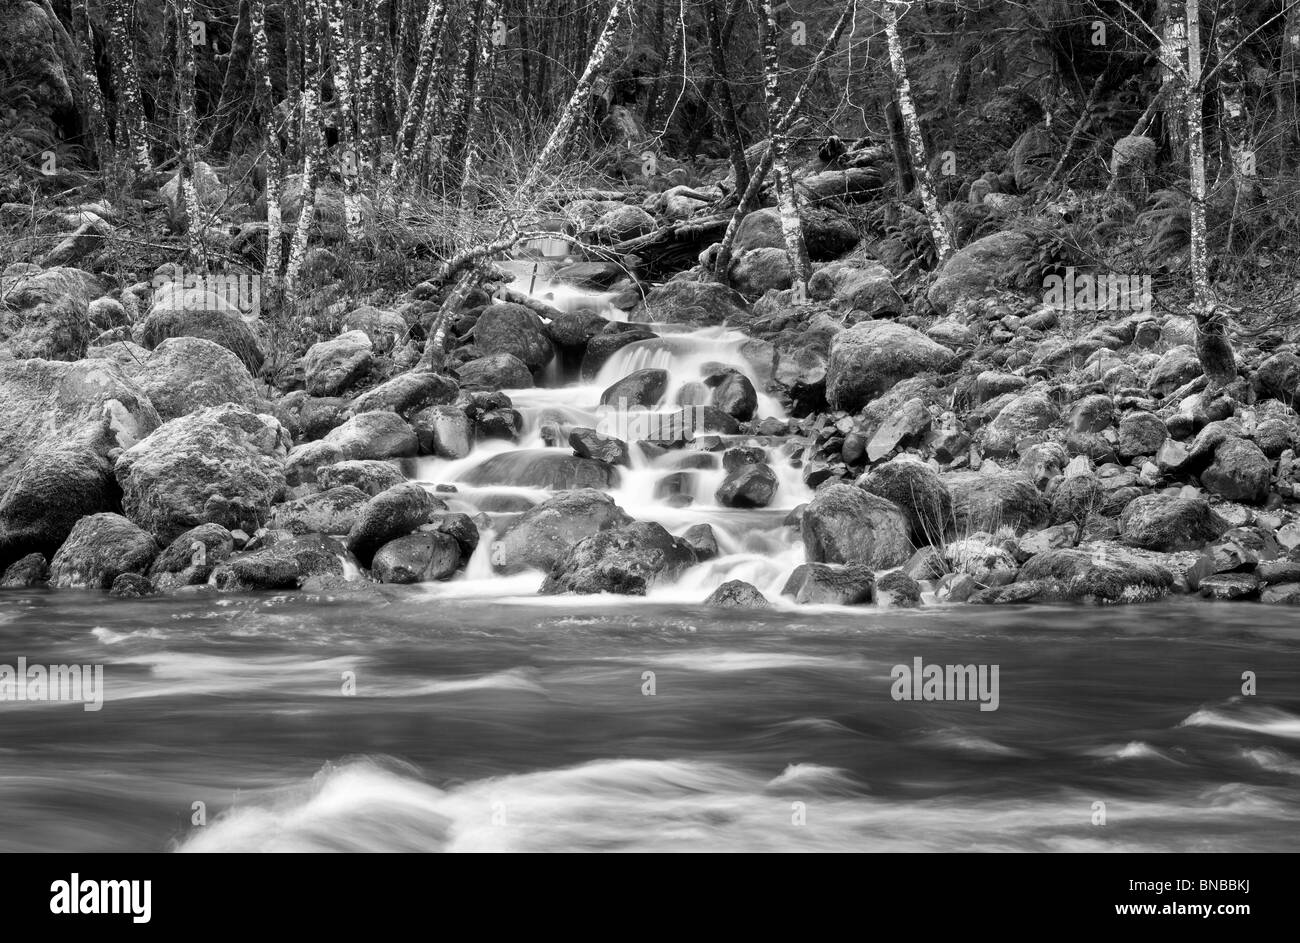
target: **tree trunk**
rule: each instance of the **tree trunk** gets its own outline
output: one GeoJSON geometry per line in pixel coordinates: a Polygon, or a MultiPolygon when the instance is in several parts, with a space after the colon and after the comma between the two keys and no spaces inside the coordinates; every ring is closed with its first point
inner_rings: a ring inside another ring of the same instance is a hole
{"type": "Polygon", "coordinates": [[[208,141],[208,147],[223,150],[229,147],[233,136],[235,122],[240,116],[233,113],[223,118],[221,113],[223,107],[235,110],[238,92],[249,73],[251,44],[249,0],[239,0],[237,18],[223,80],[217,98],[210,111],[214,126],[208,141]]]}
{"type": "Polygon", "coordinates": [[[257,78],[255,99],[258,115],[264,129],[264,146],[266,151],[265,192],[267,215],[267,235],[266,252],[263,270],[263,298],[267,299],[267,307],[273,312],[279,309],[282,247],[281,197],[284,171],[279,136],[273,101],[273,90],[270,72],[269,48],[265,23],[265,0],[254,0],[249,14],[257,78]]]}
{"type": "Polygon", "coordinates": [[[1162,79],[1164,130],[1171,152],[1176,154],[1185,150],[1187,146],[1187,129],[1184,105],[1186,93],[1186,74],[1184,66],[1188,46],[1186,0],[1160,0],[1159,8],[1162,12],[1162,39],[1160,57],[1162,64],[1162,79]],[[1169,86],[1167,93],[1164,86],[1169,86]]]}
{"type": "Polygon", "coordinates": [[[108,128],[105,104],[97,73],[93,29],[89,17],[88,0],[75,0],[72,6],[71,38],[78,49],[81,82],[83,86],[86,105],[86,122],[95,141],[95,149],[101,169],[116,163],[116,154],[113,141],[108,128]]]}
{"type": "Polygon", "coordinates": [[[128,23],[129,0],[114,0],[110,13],[109,30],[113,48],[117,90],[117,125],[120,141],[124,146],[128,142],[134,168],[141,173],[147,172],[151,165],[150,150],[141,95],[138,72],[131,33],[128,23]]]}
{"type": "Polygon", "coordinates": [[[311,226],[315,216],[316,191],[325,169],[325,145],[319,94],[323,79],[322,18],[321,0],[306,0],[304,12],[302,122],[305,155],[301,179],[301,209],[296,223],[284,280],[286,302],[291,305],[297,301],[298,281],[305,260],[311,226]]]}
{"type": "Polygon", "coordinates": [[[1229,13],[1218,20],[1214,31],[1220,110],[1220,127],[1227,144],[1235,194],[1234,203],[1248,205],[1252,202],[1257,181],[1255,154],[1250,142],[1249,115],[1246,106],[1246,80],[1241,61],[1239,45],[1243,35],[1241,19],[1237,14],[1236,0],[1230,0],[1229,13]]]}
{"type": "Polygon", "coordinates": [[[463,123],[463,139],[458,157],[458,170],[459,204],[463,207],[467,205],[475,150],[475,136],[485,96],[491,82],[495,46],[494,35],[498,9],[497,0],[485,0],[480,32],[478,61],[472,85],[473,93],[466,98],[467,109],[463,123]]]}
{"type": "Polygon", "coordinates": [[[424,106],[435,51],[440,42],[447,16],[447,10],[442,0],[434,0],[430,3],[422,28],[415,75],[411,87],[411,92],[395,142],[393,163],[389,177],[394,186],[399,184],[407,170],[406,143],[413,130],[415,139],[428,137],[427,124],[431,110],[424,106]]]}
{"type": "Polygon", "coordinates": [[[359,201],[359,165],[361,156],[356,142],[354,94],[349,37],[343,0],[331,0],[328,15],[329,35],[334,73],[334,86],[338,103],[339,144],[342,157],[343,197],[347,238],[349,244],[359,240],[362,234],[362,222],[359,201]]]}
{"type": "Polygon", "coordinates": [[[793,178],[789,168],[788,142],[781,120],[784,113],[779,86],[780,70],[777,45],[780,28],[776,18],[774,0],[763,0],[763,18],[762,22],[765,83],[765,97],[768,111],[769,145],[776,185],[781,228],[797,291],[802,296],[806,295],[807,282],[811,277],[811,264],[805,242],[793,178]]]}
{"type": "Polygon", "coordinates": [[[722,32],[719,14],[719,0],[706,0],[705,12],[713,72],[733,169],[736,179],[736,190],[742,193],[748,188],[749,172],[744,153],[744,144],[741,135],[727,70],[722,40],[722,32]]]}
{"type": "Polygon", "coordinates": [[[937,250],[940,262],[946,260],[953,252],[950,236],[938,205],[928,165],[925,146],[911,93],[901,42],[899,37],[894,0],[882,0],[881,11],[885,26],[891,67],[895,80],[895,93],[906,134],[917,186],[937,250]]]}
{"type": "Polygon", "coordinates": [[[178,197],[183,206],[187,244],[190,258],[202,266],[206,262],[202,234],[203,226],[194,181],[195,161],[195,102],[194,98],[196,67],[190,31],[192,16],[191,0],[177,0],[175,5],[176,25],[176,48],[178,69],[177,104],[181,158],[178,179],[178,197]]]}
{"type": "Polygon", "coordinates": [[[652,89],[645,121],[646,128],[651,129],[662,116],[664,125],[661,131],[666,131],[673,115],[668,113],[668,101],[680,93],[680,86],[672,81],[674,73],[683,66],[682,51],[685,40],[685,0],[679,0],[678,11],[671,34],[668,39],[667,58],[663,67],[661,76],[656,76],[652,89]]]}
{"type": "Polygon", "coordinates": [[[603,68],[614,48],[613,40],[625,8],[626,0],[614,0],[603,28],[590,54],[586,66],[561,114],[550,136],[519,190],[521,194],[527,195],[535,189],[542,174],[546,172],[565,147],[574,124],[587,107],[587,99],[596,78],[603,68]]]}

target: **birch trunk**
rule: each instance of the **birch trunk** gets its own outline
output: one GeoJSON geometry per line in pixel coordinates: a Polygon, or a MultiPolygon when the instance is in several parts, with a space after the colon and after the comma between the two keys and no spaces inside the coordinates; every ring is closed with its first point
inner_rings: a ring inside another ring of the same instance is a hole
{"type": "Polygon", "coordinates": [[[924,141],[911,92],[897,23],[896,0],[883,0],[881,6],[891,67],[895,81],[895,94],[907,139],[916,184],[937,250],[940,262],[945,261],[953,252],[951,239],[939,208],[929,168],[924,141]]]}
{"type": "Polygon", "coordinates": [[[74,44],[78,47],[82,80],[86,105],[87,121],[96,144],[95,148],[101,168],[116,162],[114,143],[109,133],[104,99],[95,64],[95,52],[93,28],[89,18],[88,0],[75,0],[72,7],[71,33],[74,44]]]}
{"type": "Polygon", "coordinates": [[[587,103],[587,99],[596,77],[602,70],[614,47],[613,40],[626,5],[626,0],[614,0],[602,30],[589,56],[587,64],[546,143],[529,172],[519,192],[527,196],[534,189],[543,174],[566,146],[570,132],[587,103]]]}
{"type": "Polygon", "coordinates": [[[1164,127],[1167,140],[1173,153],[1183,151],[1187,145],[1187,128],[1184,114],[1177,114],[1185,103],[1187,79],[1185,67],[1188,45],[1186,0],[1161,0],[1159,8],[1162,12],[1162,40],[1160,54],[1162,66],[1162,90],[1164,104],[1164,127]]]}
{"type": "MultiPolygon", "coordinates": [[[[764,182],[773,165],[774,153],[769,145],[758,165],[751,172],[749,185],[744,192],[729,222],[713,264],[714,277],[724,281],[728,279],[731,251],[741,220],[757,207],[764,182]]],[[[856,5],[856,0],[848,0],[840,17],[809,68],[808,73],[779,122],[779,128],[785,134],[794,124],[806,96],[820,75],[848,25],[856,5]]]]}
{"type": "Polygon", "coordinates": [[[314,219],[317,190],[325,165],[324,140],[319,94],[322,82],[321,22],[324,15],[317,0],[306,0],[304,14],[302,117],[302,134],[305,152],[301,182],[302,203],[289,253],[284,281],[286,302],[291,305],[296,302],[299,276],[305,260],[311,226],[314,219]]]}
{"type": "Polygon", "coordinates": [[[472,86],[474,92],[466,97],[467,110],[463,122],[463,139],[459,149],[458,185],[459,191],[458,203],[463,207],[467,205],[475,150],[475,134],[486,91],[490,83],[495,46],[493,37],[498,9],[496,0],[484,0],[484,9],[479,36],[478,60],[472,86]]]}
{"type": "Polygon", "coordinates": [[[399,184],[407,171],[406,140],[413,131],[416,140],[428,138],[427,124],[430,111],[425,105],[427,89],[435,51],[439,44],[444,28],[447,12],[442,0],[434,0],[430,3],[422,28],[415,75],[401,124],[395,141],[393,162],[390,174],[390,182],[395,186],[399,184]]]}
{"type": "Polygon", "coordinates": [[[329,35],[334,73],[334,84],[338,105],[339,141],[342,158],[343,197],[347,238],[349,244],[359,240],[362,234],[362,223],[359,205],[359,170],[360,154],[356,142],[351,58],[345,8],[342,0],[330,0],[328,16],[329,35]]]}
{"type": "Polygon", "coordinates": [[[178,195],[183,205],[187,245],[190,257],[201,265],[205,262],[202,232],[203,224],[194,183],[195,157],[195,101],[194,97],[196,66],[190,35],[190,25],[192,21],[192,9],[190,0],[177,0],[175,5],[176,25],[176,49],[179,74],[177,89],[177,112],[181,152],[180,169],[178,176],[178,195]]]}
{"type": "Polygon", "coordinates": [[[794,182],[789,167],[788,144],[781,120],[785,112],[782,103],[779,86],[780,70],[777,44],[780,28],[776,18],[774,0],[763,0],[763,50],[765,81],[765,97],[768,111],[769,145],[777,193],[781,228],[797,292],[805,298],[807,283],[812,273],[797,202],[794,182]]]}
{"type": "MultiPolygon", "coordinates": [[[[249,0],[240,0],[236,23],[222,84],[216,100],[208,113],[220,122],[222,107],[233,108],[237,90],[249,72],[251,40],[249,0]]],[[[233,136],[233,123],[227,119],[223,126],[214,123],[212,133],[208,139],[208,146],[228,147],[233,136]]]]}
{"type": "Polygon", "coordinates": [[[1249,117],[1246,105],[1246,81],[1238,47],[1242,39],[1242,25],[1233,0],[1228,14],[1220,18],[1214,31],[1220,111],[1220,127],[1226,142],[1230,158],[1229,164],[1234,182],[1234,203],[1251,203],[1257,180],[1254,152],[1250,146],[1249,117]]]}

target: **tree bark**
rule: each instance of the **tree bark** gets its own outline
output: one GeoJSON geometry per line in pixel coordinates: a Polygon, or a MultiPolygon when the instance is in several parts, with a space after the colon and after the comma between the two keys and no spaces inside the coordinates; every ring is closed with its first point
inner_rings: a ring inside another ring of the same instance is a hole
{"type": "Polygon", "coordinates": [[[719,10],[719,0],[706,0],[705,12],[713,73],[722,111],[722,118],[729,149],[731,162],[736,179],[736,190],[742,193],[748,188],[749,172],[726,64],[719,10]]]}
{"type": "Polygon", "coordinates": [[[305,155],[301,179],[301,209],[296,223],[284,279],[285,301],[291,305],[297,301],[298,281],[306,255],[311,225],[314,219],[317,190],[325,165],[325,145],[319,94],[323,79],[322,18],[321,0],[306,0],[304,12],[302,122],[305,155]]]}
{"type": "Polygon", "coordinates": [[[806,287],[812,273],[796,197],[795,185],[789,167],[788,143],[781,119],[785,113],[779,87],[780,71],[777,44],[780,28],[776,18],[773,0],[763,0],[762,26],[765,81],[765,96],[768,114],[769,146],[776,185],[781,228],[796,287],[802,295],[806,295],[806,287]]]}
{"type": "Polygon", "coordinates": [[[411,92],[395,142],[393,163],[390,174],[390,180],[394,186],[398,185],[407,171],[406,141],[413,132],[415,139],[428,138],[427,122],[432,109],[425,107],[426,93],[435,52],[440,42],[447,14],[447,10],[442,0],[434,0],[430,3],[422,28],[415,75],[411,87],[411,92]]]}
{"type": "Polygon", "coordinates": [[[190,257],[202,266],[205,260],[199,204],[194,183],[195,161],[195,85],[196,65],[190,31],[192,16],[191,0],[176,0],[175,8],[176,24],[176,50],[178,67],[177,104],[181,157],[178,178],[178,198],[183,206],[187,245],[190,257]]]}
{"type": "Polygon", "coordinates": [[[129,0],[113,0],[109,18],[109,29],[116,72],[117,98],[117,124],[120,142],[129,144],[129,151],[135,169],[143,174],[151,168],[150,149],[141,95],[138,70],[132,40],[132,34],[128,24],[129,0]]]}
{"type": "Polygon", "coordinates": [[[906,134],[917,186],[941,263],[953,253],[951,239],[939,208],[928,165],[924,141],[912,97],[901,43],[897,26],[897,14],[894,8],[894,0],[882,0],[881,11],[885,25],[890,61],[895,80],[895,93],[906,134]]]}
{"type": "Polygon", "coordinates": [[[281,199],[284,169],[273,99],[273,90],[270,72],[269,48],[265,23],[265,0],[253,0],[250,16],[250,29],[253,40],[253,52],[257,78],[255,90],[255,102],[264,132],[264,146],[266,151],[265,196],[267,215],[267,241],[263,272],[263,286],[262,297],[267,299],[270,311],[277,311],[279,306],[282,253],[282,240],[281,199]]]}
{"type": "Polygon", "coordinates": [[[357,241],[362,236],[362,222],[359,201],[359,167],[361,156],[356,142],[354,92],[351,61],[350,37],[343,0],[330,0],[328,15],[329,41],[332,52],[331,59],[334,71],[334,86],[338,103],[339,144],[342,157],[343,197],[347,238],[349,244],[357,241]]]}

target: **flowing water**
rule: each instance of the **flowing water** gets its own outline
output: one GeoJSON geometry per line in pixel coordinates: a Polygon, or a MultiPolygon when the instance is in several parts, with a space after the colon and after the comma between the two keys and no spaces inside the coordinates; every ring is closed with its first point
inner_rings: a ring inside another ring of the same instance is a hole
{"type": "MultiPolygon", "coordinates": [[[[102,709],[38,701],[0,702],[0,850],[410,850],[414,851],[581,850],[1295,850],[1300,835],[1300,635],[1294,613],[1260,606],[1183,601],[1118,609],[928,607],[913,611],[793,606],[777,592],[803,553],[782,520],[807,494],[795,468],[776,462],[780,485],[772,509],[718,508],[711,496],[723,473],[714,465],[696,470],[687,503],[656,495],[656,481],[681,463],[680,451],[626,468],[611,493],[628,513],[679,533],[701,521],[714,525],[721,555],[643,597],[536,597],[542,574],[493,575],[488,534],[464,572],[450,582],[336,594],[211,594],[128,601],[69,591],[6,591],[0,595],[0,664],[104,665],[102,709]],[[981,710],[977,700],[896,700],[893,668],[922,664],[998,666],[997,710],[981,710]],[[699,601],[732,577],[755,583],[777,606],[761,612],[704,609],[699,601]],[[1242,694],[1243,672],[1255,672],[1257,694],[1242,694]]],[[[458,485],[448,503],[469,512],[488,506],[497,529],[548,491],[474,475],[487,458],[509,452],[507,480],[545,455],[544,424],[591,425],[601,389],[633,368],[664,365],[680,387],[708,360],[744,365],[739,336],[713,329],[623,349],[592,384],[510,392],[526,420],[524,442],[487,444],[462,461],[421,460],[411,472],[421,482],[458,485]]],[[[781,415],[769,400],[759,414],[781,415]]]]}

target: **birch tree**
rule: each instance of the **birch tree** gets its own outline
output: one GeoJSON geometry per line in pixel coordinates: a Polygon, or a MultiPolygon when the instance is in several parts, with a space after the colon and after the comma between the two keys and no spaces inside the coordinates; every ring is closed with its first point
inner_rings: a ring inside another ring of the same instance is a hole
{"type": "Polygon", "coordinates": [[[588,97],[596,78],[604,67],[614,48],[613,40],[628,0],[614,0],[601,32],[589,56],[587,64],[546,143],[520,188],[520,194],[528,194],[535,189],[541,176],[559,155],[568,142],[569,135],[578,117],[586,107],[588,97]]]}
{"type": "Polygon", "coordinates": [[[338,108],[339,140],[342,157],[343,197],[346,231],[349,243],[360,239],[362,222],[359,204],[359,154],[354,127],[353,83],[344,0],[329,0],[328,17],[329,40],[338,108]]]}
{"type": "Polygon", "coordinates": [[[285,300],[290,304],[296,302],[299,275],[305,260],[310,230],[314,219],[318,188],[325,166],[324,131],[321,118],[320,91],[323,75],[323,59],[321,23],[323,16],[319,0],[306,0],[304,7],[302,117],[302,136],[305,150],[301,180],[301,207],[295,227],[284,278],[285,300]]]}
{"type": "Polygon", "coordinates": [[[250,12],[250,24],[253,43],[253,53],[258,77],[255,89],[255,102],[264,130],[264,145],[266,153],[265,186],[265,198],[267,213],[267,238],[265,259],[263,269],[264,297],[269,297],[272,310],[278,309],[282,250],[281,200],[284,170],[277,123],[274,118],[273,89],[270,71],[269,48],[265,23],[265,0],[253,0],[250,12]]]}
{"type": "Polygon", "coordinates": [[[1254,195],[1257,173],[1254,151],[1250,144],[1249,118],[1246,102],[1246,79],[1239,52],[1243,37],[1241,19],[1237,12],[1235,0],[1230,0],[1229,11],[1215,23],[1214,42],[1219,100],[1219,126],[1228,149],[1230,159],[1228,165],[1233,178],[1236,203],[1249,202],[1254,195]]]}
{"type": "Polygon", "coordinates": [[[424,107],[426,88],[429,82],[435,52],[444,29],[447,12],[443,0],[432,0],[428,8],[421,32],[416,70],[409,97],[394,144],[394,156],[390,174],[390,182],[395,186],[401,181],[407,169],[406,143],[409,136],[427,140],[429,134],[427,126],[430,110],[424,107]]]}
{"type": "Polygon", "coordinates": [[[183,208],[188,249],[191,257],[201,264],[205,261],[199,206],[194,180],[196,157],[195,106],[194,97],[196,66],[191,30],[193,20],[191,0],[177,0],[175,5],[176,27],[176,53],[178,70],[177,109],[181,155],[178,177],[178,199],[183,208]]]}
{"type": "Polygon", "coordinates": [[[786,130],[781,120],[786,110],[783,106],[779,87],[780,73],[777,41],[779,30],[773,0],[763,0],[761,23],[765,80],[765,94],[768,116],[769,138],[768,147],[771,154],[777,194],[781,229],[797,289],[802,295],[811,276],[811,265],[804,237],[793,177],[790,171],[786,130]]]}
{"type": "Polygon", "coordinates": [[[147,172],[151,167],[150,149],[140,89],[139,78],[131,31],[129,27],[130,0],[111,0],[109,14],[109,32],[115,68],[115,84],[117,92],[117,126],[119,142],[127,142],[134,168],[141,173],[147,172]]]}
{"type": "Polygon", "coordinates": [[[910,153],[915,181],[941,263],[953,253],[951,238],[939,208],[928,164],[925,145],[911,92],[898,26],[896,6],[904,0],[883,0],[881,7],[891,68],[894,78],[894,90],[910,153]]]}
{"type": "Polygon", "coordinates": [[[105,104],[95,65],[95,53],[93,29],[89,16],[88,0],[74,0],[71,11],[72,19],[72,38],[79,51],[82,83],[84,90],[89,125],[96,144],[96,150],[101,166],[117,162],[113,144],[108,129],[105,104]]]}

